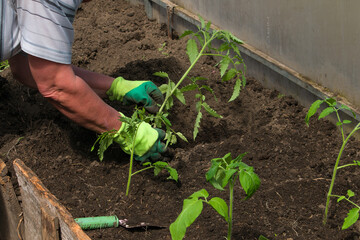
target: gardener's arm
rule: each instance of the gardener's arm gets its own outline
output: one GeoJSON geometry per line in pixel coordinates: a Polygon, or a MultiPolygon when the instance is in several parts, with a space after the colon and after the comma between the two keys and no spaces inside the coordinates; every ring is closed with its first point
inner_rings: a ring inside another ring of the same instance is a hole
{"type": "MultiPolygon", "coordinates": [[[[111,85],[114,80],[114,78],[107,76],[103,74],[92,72],[75,66],[71,66],[76,76],[78,76],[84,80],[101,98],[107,98],[106,92],[110,89],[111,85]]],[[[34,89],[38,89],[36,83],[32,76],[29,65],[28,55],[20,53],[9,59],[9,63],[11,68],[12,73],[16,80],[17,80],[25,85],[34,89]]]]}
{"type": "MultiPolygon", "coordinates": [[[[158,111],[156,103],[162,103],[163,99],[163,95],[156,85],[150,81],[129,81],[119,77],[115,79],[109,76],[89,71],[75,66],[71,66],[75,75],[81,78],[102,98],[108,97],[112,100],[122,101],[125,105],[134,104],[142,104],[148,111],[154,113],[158,111]]],[[[18,54],[10,59],[9,62],[13,74],[16,79],[26,85],[32,88],[37,88],[37,86],[29,68],[28,59],[28,55],[24,54],[18,54]]]]}
{"type": "Polygon", "coordinates": [[[76,76],[71,65],[56,63],[29,55],[28,54],[29,69],[40,93],[61,112],[70,119],[82,126],[93,131],[100,133],[111,130],[120,128],[121,124],[119,120],[120,113],[105,103],[89,86],[83,79],[78,76],[76,76]]]}

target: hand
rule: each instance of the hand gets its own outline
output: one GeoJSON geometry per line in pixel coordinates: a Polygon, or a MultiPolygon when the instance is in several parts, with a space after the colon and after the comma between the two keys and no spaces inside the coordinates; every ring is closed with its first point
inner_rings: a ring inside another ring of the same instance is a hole
{"type": "MultiPolygon", "coordinates": [[[[165,132],[160,129],[152,128],[147,122],[141,122],[138,126],[136,137],[134,144],[135,145],[134,150],[135,159],[142,162],[158,160],[162,156],[160,155],[166,151],[165,144],[161,142],[165,136],[165,132]]],[[[116,134],[114,140],[116,142],[121,146],[122,150],[128,154],[131,154],[130,150],[132,147],[132,143],[127,142],[125,137],[127,133],[128,129],[128,124],[123,121],[119,130],[116,134]]]]}
{"type": "Polygon", "coordinates": [[[137,104],[142,104],[148,112],[152,113],[156,113],[158,111],[158,107],[155,103],[162,103],[164,100],[163,95],[156,85],[150,81],[132,81],[126,80],[121,77],[117,77],[113,82],[110,88],[106,93],[109,97],[110,100],[114,100],[123,101],[124,105],[137,104]]]}

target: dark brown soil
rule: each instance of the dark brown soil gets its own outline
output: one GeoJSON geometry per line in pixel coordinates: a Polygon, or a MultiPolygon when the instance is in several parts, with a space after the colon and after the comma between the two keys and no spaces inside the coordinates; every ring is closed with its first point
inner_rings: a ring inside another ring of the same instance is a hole
{"type": "MultiPolygon", "coordinates": [[[[127,198],[125,192],[130,158],[116,146],[112,146],[106,154],[103,162],[99,162],[96,152],[89,151],[97,135],[72,123],[48,104],[37,91],[26,88],[13,80],[9,70],[4,71],[0,80],[0,151],[10,168],[14,159],[19,158],[37,174],[48,188],[71,213],[75,218],[116,214],[120,218],[128,218],[131,222],[145,221],[167,226],[174,221],[181,210],[183,200],[194,192],[203,188],[207,189],[211,197],[218,196],[228,200],[228,193],[215,190],[204,178],[212,158],[221,157],[230,151],[233,156],[248,152],[243,161],[254,167],[262,182],[258,191],[247,202],[240,201],[244,196],[238,184],[235,193],[234,226],[233,239],[256,239],[261,235],[274,239],[298,239],[302,240],[317,239],[359,239],[360,231],[354,226],[345,231],[341,230],[342,222],[351,206],[344,202],[332,203],[328,224],[323,227],[322,222],[326,193],[329,186],[333,165],[341,144],[340,132],[329,122],[312,119],[310,127],[305,127],[304,118],[307,110],[291,97],[263,87],[256,79],[248,78],[248,83],[238,99],[232,102],[227,102],[231,95],[232,87],[221,83],[213,59],[203,59],[192,72],[192,76],[203,76],[210,79],[209,83],[216,93],[218,100],[209,103],[225,118],[217,119],[205,114],[201,124],[201,130],[196,141],[180,142],[173,147],[175,154],[169,163],[179,171],[180,183],[166,180],[166,173],[156,178],[150,171],[133,176],[130,194],[127,198]]],[[[128,79],[149,79],[160,85],[165,80],[152,76],[155,71],[166,71],[173,80],[179,79],[189,65],[185,47],[185,40],[172,40],[167,37],[165,27],[148,20],[142,8],[133,6],[122,0],[97,0],[82,5],[75,21],[76,32],[73,56],[73,63],[84,68],[114,76],[122,76],[128,79]],[[165,44],[163,50],[158,50],[165,44]]],[[[186,233],[186,239],[225,239],[228,225],[209,206],[205,206],[203,212],[186,233]]],[[[169,229],[143,229],[131,231],[120,227],[87,231],[91,239],[170,239],[169,229]]],[[[191,139],[195,115],[194,98],[191,94],[187,96],[187,107],[177,102],[170,117],[174,128],[191,139]]],[[[348,168],[339,171],[334,192],[344,195],[349,188],[359,194],[360,183],[359,169],[348,168]]],[[[352,139],[344,154],[343,163],[350,162],[359,156],[360,143],[352,139]]],[[[120,104],[109,103],[123,112],[131,115],[131,108],[123,108],[120,104]]],[[[140,165],[136,163],[135,168],[140,169],[140,165]]],[[[360,199],[355,195],[354,202],[360,199]]]]}

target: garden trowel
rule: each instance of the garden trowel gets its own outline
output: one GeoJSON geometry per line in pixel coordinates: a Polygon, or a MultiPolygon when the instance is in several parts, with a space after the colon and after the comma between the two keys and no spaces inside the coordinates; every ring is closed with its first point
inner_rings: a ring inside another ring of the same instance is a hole
{"type": "Polygon", "coordinates": [[[118,219],[118,217],[114,215],[112,216],[104,216],[92,217],[76,218],[74,219],[80,226],[83,230],[88,230],[106,228],[117,227],[121,226],[127,229],[144,228],[166,228],[166,226],[162,226],[145,222],[142,222],[132,223],[127,219],[118,219]]]}

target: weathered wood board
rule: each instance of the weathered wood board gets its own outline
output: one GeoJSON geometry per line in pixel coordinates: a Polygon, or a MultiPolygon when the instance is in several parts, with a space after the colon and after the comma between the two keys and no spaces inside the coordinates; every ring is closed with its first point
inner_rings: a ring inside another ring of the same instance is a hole
{"type": "Polygon", "coordinates": [[[31,169],[26,166],[21,160],[16,159],[13,164],[18,180],[23,201],[22,205],[23,209],[24,223],[25,228],[24,230],[25,240],[56,240],[60,239],[65,240],[91,240],[90,238],[80,227],[74,220],[72,216],[64,206],[60,204],[56,197],[49,192],[49,191],[31,169]]]}
{"type": "Polygon", "coordinates": [[[20,205],[11,182],[11,178],[8,175],[8,170],[4,161],[0,158],[0,214],[1,218],[0,219],[0,239],[13,240],[19,240],[19,235],[21,236],[22,227],[21,222],[21,213],[22,213],[20,205]]]}

